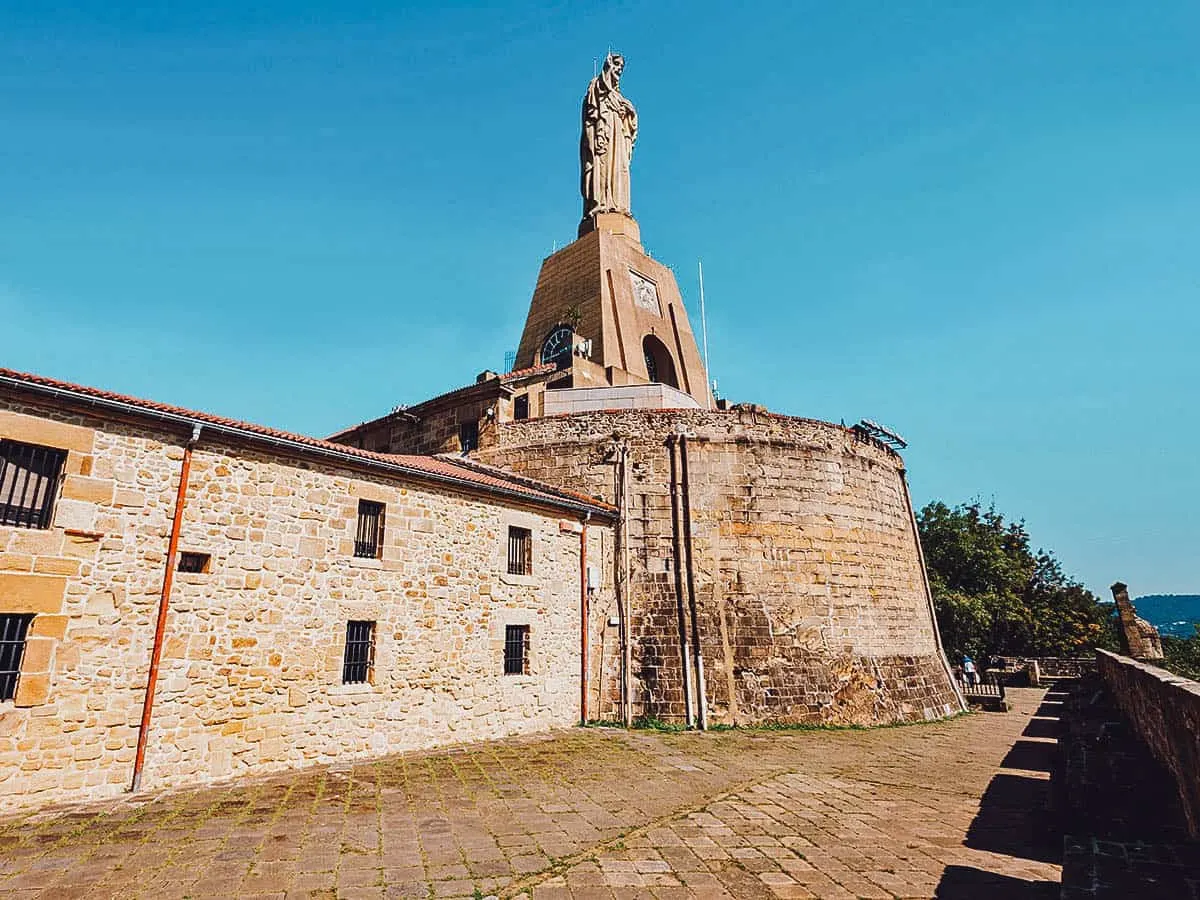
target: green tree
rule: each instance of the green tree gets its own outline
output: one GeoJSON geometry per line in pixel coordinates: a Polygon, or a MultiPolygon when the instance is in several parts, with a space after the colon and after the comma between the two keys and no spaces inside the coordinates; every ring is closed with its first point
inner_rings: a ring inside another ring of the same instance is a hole
{"type": "Polygon", "coordinates": [[[1180,676],[1200,681],[1200,623],[1195,626],[1196,633],[1187,638],[1163,635],[1162,640],[1164,655],[1163,667],[1180,676]]]}
{"type": "Polygon", "coordinates": [[[977,502],[950,507],[941,502],[931,502],[919,512],[918,523],[943,641],[952,660],[967,654],[978,657],[997,655],[1070,656],[1088,652],[1098,646],[1115,648],[1116,639],[1111,605],[1101,604],[1093,594],[1064,573],[1057,559],[1047,550],[1034,551],[1023,522],[1006,521],[1002,514],[977,502]]]}

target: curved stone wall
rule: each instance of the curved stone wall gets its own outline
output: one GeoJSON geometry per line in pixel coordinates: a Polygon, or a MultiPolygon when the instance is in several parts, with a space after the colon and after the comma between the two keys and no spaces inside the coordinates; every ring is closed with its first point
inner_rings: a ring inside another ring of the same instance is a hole
{"type": "MultiPolygon", "coordinates": [[[[941,656],[927,595],[899,455],[843,427],[741,407],[730,411],[608,411],[507,423],[491,430],[477,456],[482,460],[616,503],[613,440],[629,445],[629,555],[635,713],[678,721],[684,714],[673,546],[670,436],[686,432],[696,595],[711,721],[737,723],[774,721],[876,724],[936,717],[958,711],[959,704],[941,656]]],[[[596,614],[591,642],[596,683],[601,686],[599,718],[612,714],[616,695],[616,630],[608,626],[608,610],[596,614]]]]}

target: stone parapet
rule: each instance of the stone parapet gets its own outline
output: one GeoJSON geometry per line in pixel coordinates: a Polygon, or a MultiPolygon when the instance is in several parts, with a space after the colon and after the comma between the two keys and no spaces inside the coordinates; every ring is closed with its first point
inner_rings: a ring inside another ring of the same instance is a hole
{"type": "Polygon", "coordinates": [[[1098,669],[1117,707],[1154,756],[1173,776],[1182,802],[1191,836],[1200,840],[1200,683],[1178,676],[1152,665],[1102,650],[1097,650],[1098,669]]]}

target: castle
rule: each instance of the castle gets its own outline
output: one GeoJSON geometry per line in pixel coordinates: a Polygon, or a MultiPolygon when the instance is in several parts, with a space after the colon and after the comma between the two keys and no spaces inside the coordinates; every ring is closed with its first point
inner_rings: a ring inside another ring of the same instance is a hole
{"type": "Polygon", "coordinates": [[[581,141],[582,220],[578,240],[543,261],[511,373],[483,372],[473,384],[320,440],[23,373],[0,369],[0,810],[229,777],[598,720],[652,717],[694,725],[799,722],[878,724],[944,716],[962,708],[940,645],[901,458],[870,431],[716,403],[673,273],[644,252],[629,201],[629,159],[637,134],[636,111],[619,90],[624,60],[611,54],[585,97],[581,141]]]}

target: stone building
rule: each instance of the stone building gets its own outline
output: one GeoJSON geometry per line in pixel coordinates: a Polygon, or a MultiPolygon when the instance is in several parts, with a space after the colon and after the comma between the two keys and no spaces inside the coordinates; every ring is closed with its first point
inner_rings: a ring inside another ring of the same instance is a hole
{"type": "Polygon", "coordinates": [[[389,456],[0,369],[0,810],[125,792],[133,781],[140,734],[144,734],[144,785],[162,787],[567,725],[581,718],[581,615],[590,599],[603,606],[611,579],[613,509],[605,504],[459,459],[389,456]],[[159,610],[167,603],[152,712],[142,727],[159,610]]]}

